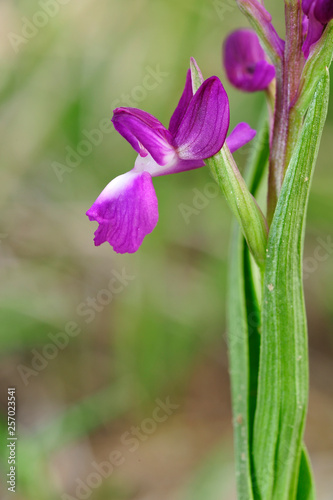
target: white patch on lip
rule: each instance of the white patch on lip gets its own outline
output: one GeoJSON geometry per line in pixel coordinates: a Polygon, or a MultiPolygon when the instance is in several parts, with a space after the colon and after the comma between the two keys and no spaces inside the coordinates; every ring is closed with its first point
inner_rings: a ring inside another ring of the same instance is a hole
{"type": "Polygon", "coordinates": [[[118,196],[120,192],[124,191],[131,185],[133,180],[139,175],[139,171],[138,173],[130,171],[115,178],[108,184],[100,194],[98,198],[98,203],[106,199],[110,199],[118,196]]]}
{"type": "Polygon", "coordinates": [[[150,154],[145,157],[138,156],[135,162],[134,168],[132,172],[142,172],[144,171],[150,173],[152,177],[170,173],[169,171],[175,166],[176,162],[177,164],[178,157],[175,151],[173,151],[168,154],[169,162],[165,165],[160,165],[152,158],[150,154]]]}

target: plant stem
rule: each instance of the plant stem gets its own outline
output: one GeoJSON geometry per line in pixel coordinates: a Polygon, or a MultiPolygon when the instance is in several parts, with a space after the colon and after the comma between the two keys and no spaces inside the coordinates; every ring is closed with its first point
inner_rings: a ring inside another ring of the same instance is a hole
{"type": "Polygon", "coordinates": [[[285,13],[286,21],[286,40],[284,56],[281,61],[281,65],[276,66],[276,100],[269,169],[268,203],[267,216],[269,225],[272,220],[283,181],[285,173],[300,132],[302,122],[299,113],[293,111],[296,100],[301,74],[304,64],[304,57],[302,53],[302,12],[300,4],[300,0],[294,1],[286,1],[285,13]]]}

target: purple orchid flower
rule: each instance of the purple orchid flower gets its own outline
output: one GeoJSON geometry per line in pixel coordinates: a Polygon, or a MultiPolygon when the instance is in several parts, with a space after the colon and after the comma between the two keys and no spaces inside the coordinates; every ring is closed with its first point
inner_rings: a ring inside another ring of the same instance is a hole
{"type": "Polygon", "coordinates": [[[308,57],[310,52],[311,46],[315,43],[320,39],[325,28],[329,21],[333,19],[333,4],[332,0],[302,0],[302,8],[304,13],[308,20],[307,25],[307,35],[305,41],[303,45],[303,51],[306,58],[308,57]]]}
{"type": "Polygon", "coordinates": [[[257,35],[252,29],[239,29],[230,34],[225,41],[223,49],[223,58],[227,76],[231,84],[241,90],[248,92],[253,92],[266,89],[275,76],[275,67],[267,62],[264,51],[261,46],[257,35]]]}
{"type": "MultiPolygon", "coordinates": [[[[117,253],[132,253],[138,250],[145,236],[153,231],[158,221],[158,203],[152,181],[152,177],[186,171],[204,166],[204,160],[216,154],[224,144],[229,126],[229,101],[223,86],[218,78],[214,76],[204,81],[193,96],[191,73],[189,69],[187,76],[184,91],[170,121],[168,130],[155,117],[139,109],[122,107],[115,109],[112,121],[116,130],[127,140],[138,154],[134,167],[131,171],[117,177],[108,184],[86,214],[91,221],[97,221],[99,226],[95,233],[94,241],[96,246],[108,241],[117,253]]],[[[227,141],[232,152],[250,141],[257,134],[245,123],[240,123],[230,135],[227,141]]]]}

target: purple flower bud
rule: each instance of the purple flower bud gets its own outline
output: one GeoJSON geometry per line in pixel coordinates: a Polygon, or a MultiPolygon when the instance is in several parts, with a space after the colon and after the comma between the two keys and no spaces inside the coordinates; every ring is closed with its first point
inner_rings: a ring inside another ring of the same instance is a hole
{"type": "Polygon", "coordinates": [[[331,20],[333,19],[333,4],[332,0],[316,0],[315,5],[314,14],[318,21],[325,25],[331,20]]]}
{"type": "Polygon", "coordinates": [[[255,32],[249,29],[240,29],[230,34],[224,43],[223,54],[224,64],[228,78],[231,84],[242,91],[253,92],[266,89],[269,84],[275,76],[275,67],[267,62],[264,51],[260,45],[258,37],[255,32]]]}
{"type": "Polygon", "coordinates": [[[312,4],[315,3],[316,0],[302,0],[302,9],[305,15],[306,14],[308,17],[310,9],[312,4]]]}
{"type": "Polygon", "coordinates": [[[304,13],[308,18],[308,25],[307,36],[305,42],[303,46],[303,50],[305,57],[308,57],[310,50],[311,46],[319,40],[322,34],[325,27],[329,21],[333,19],[333,0],[302,0],[302,8],[304,13]]]}

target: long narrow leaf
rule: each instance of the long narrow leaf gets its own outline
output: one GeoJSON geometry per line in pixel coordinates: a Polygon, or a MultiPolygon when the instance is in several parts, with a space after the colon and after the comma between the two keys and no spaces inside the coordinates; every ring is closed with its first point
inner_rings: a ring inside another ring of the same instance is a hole
{"type": "MultiPolygon", "coordinates": [[[[234,228],[231,252],[231,265],[229,277],[228,326],[229,356],[233,406],[237,488],[239,500],[253,500],[253,471],[251,455],[251,446],[253,422],[255,409],[257,386],[257,379],[259,364],[259,355],[260,337],[259,333],[260,317],[258,304],[254,287],[250,261],[250,254],[237,221],[234,228]]],[[[259,186],[263,171],[268,159],[268,131],[267,124],[265,124],[263,134],[255,144],[254,154],[250,160],[247,173],[248,185],[253,194],[259,186]]]]}
{"type": "Polygon", "coordinates": [[[262,343],[257,404],[254,433],[254,454],[255,472],[260,492],[260,498],[264,500],[295,500],[302,448],[302,442],[308,399],[308,370],[307,331],[302,282],[302,260],[305,220],[311,180],[317,157],[321,136],[327,113],[329,82],[328,70],[319,83],[306,117],[301,135],[287,171],[285,179],[269,235],[263,296],[263,320],[262,343]]]}

